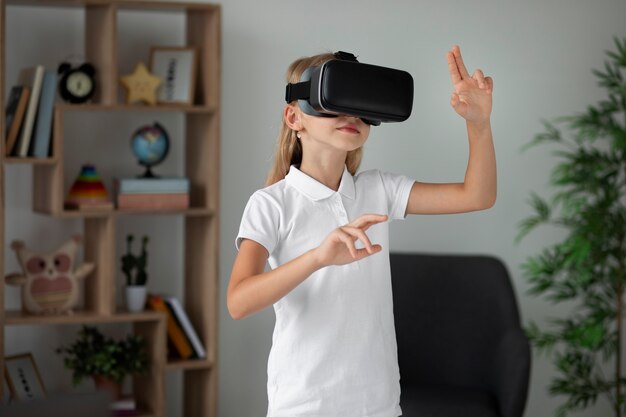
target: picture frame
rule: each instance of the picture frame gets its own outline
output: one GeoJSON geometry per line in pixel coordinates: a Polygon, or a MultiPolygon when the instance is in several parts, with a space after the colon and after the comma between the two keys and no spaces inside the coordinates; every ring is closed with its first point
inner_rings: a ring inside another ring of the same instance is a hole
{"type": "Polygon", "coordinates": [[[32,354],[30,352],[16,355],[5,357],[5,377],[11,397],[12,401],[26,401],[45,398],[46,394],[42,379],[32,354]]]}
{"type": "Polygon", "coordinates": [[[196,79],[197,57],[197,48],[189,47],[156,46],[151,48],[150,55],[150,70],[152,74],[162,79],[162,81],[157,90],[157,103],[162,104],[193,105],[196,79]]]}

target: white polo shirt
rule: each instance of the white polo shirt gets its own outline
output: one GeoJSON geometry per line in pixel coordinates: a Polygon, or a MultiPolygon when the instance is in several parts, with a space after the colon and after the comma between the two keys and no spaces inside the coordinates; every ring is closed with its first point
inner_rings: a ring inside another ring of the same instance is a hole
{"type": "MultiPolygon", "coordinates": [[[[268,417],[396,417],[401,415],[399,375],[393,312],[389,254],[388,221],[370,227],[366,232],[372,243],[383,245],[380,252],[348,265],[325,267],[312,274],[297,287],[274,304],[276,320],[268,363],[268,417]]],[[[252,194],[244,211],[236,244],[237,250],[243,238],[252,239],[265,247],[270,255],[268,261],[273,269],[320,245],[331,231],[352,221],[363,214],[387,214],[390,219],[403,219],[413,181],[409,177],[372,170],[362,172],[353,177],[345,167],[338,193],[292,166],[286,178],[252,194]]],[[[364,246],[357,240],[357,248],[364,246]]]]}

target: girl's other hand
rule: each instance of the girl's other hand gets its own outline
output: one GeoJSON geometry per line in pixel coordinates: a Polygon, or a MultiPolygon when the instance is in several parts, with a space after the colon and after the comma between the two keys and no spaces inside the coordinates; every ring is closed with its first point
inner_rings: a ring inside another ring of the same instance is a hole
{"type": "Polygon", "coordinates": [[[464,64],[461,54],[459,46],[455,45],[447,54],[448,65],[452,82],[454,87],[450,103],[457,113],[469,122],[476,123],[483,123],[488,121],[492,110],[492,101],[493,81],[491,77],[485,77],[482,71],[478,68],[471,77],[464,64]]]}
{"type": "Polygon", "coordinates": [[[321,267],[332,265],[342,265],[357,261],[376,253],[382,249],[381,245],[371,243],[365,232],[371,226],[386,221],[389,217],[386,215],[370,214],[366,214],[359,217],[350,223],[334,230],[325,238],[321,245],[314,250],[316,258],[321,267]],[[360,240],[365,247],[361,249],[356,249],[355,244],[355,240],[360,240]]]}

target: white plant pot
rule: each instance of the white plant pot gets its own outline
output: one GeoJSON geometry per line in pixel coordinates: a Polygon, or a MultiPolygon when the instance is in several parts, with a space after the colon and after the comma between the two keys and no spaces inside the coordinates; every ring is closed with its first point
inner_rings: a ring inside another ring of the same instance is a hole
{"type": "Polygon", "coordinates": [[[126,286],[125,292],[126,298],[126,306],[128,310],[132,312],[136,312],[143,311],[145,307],[147,296],[147,290],[146,286],[126,286]]]}

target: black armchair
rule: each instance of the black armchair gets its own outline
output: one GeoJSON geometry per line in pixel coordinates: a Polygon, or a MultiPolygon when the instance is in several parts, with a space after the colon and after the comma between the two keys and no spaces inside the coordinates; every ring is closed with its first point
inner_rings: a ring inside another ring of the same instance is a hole
{"type": "Polygon", "coordinates": [[[529,379],[531,354],[528,340],[521,328],[516,300],[507,270],[503,263],[495,258],[483,256],[394,253],[390,255],[395,323],[401,381],[401,405],[404,417],[521,417],[526,404],[529,379]]]}

